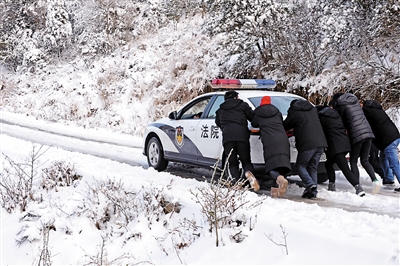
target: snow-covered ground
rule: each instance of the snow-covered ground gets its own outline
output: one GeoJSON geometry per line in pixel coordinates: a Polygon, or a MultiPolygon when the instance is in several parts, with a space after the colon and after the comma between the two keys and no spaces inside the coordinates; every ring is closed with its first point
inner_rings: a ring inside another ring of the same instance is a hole
{"type": "Polygon", "coordinates": [[[337,202],[337,207],[325,207],[321,204],[299,201],[302,189],[293,184],[288,188],[288,198],[275,199],[248,191],[242,193],[238,199],[247,202],[229,217],[235,222],[220,228],[217,248],[215,230],[210,233],[208,221],[195,197],[210,188],[209,184],[192,179],[185,179],[166,172],[159,172],[147,167],[146,159],[141,153],[141,138],[102,130],[91,130],[54,123],[41,122],[26,116],[1,112],[0,119],[40,129],[35,131],[2,123],[0,138],[2,177],[6,175],[6,169],[11,167],[6,156],[16,163],[23,163],[33,150],[37,151],[42,145],[34,143],[57,143],[57,145],[41,147],[44,154],[38,158],[32,198],[22,213],[19,208],[10,213],[1,208],[1,265],[32,265],[49,258],[53,265],[121,264],[173,264],[224,265],[279,264],[382,264],[399,265],[400,222],[399,213],[400,208],[399,195],[382,189],[381,193],[374,195],[370,194],[370,181],[365,172],[361,169],[361,181],[367,193],[366,197],[361,198],[357,196],[342,175],[338,173],[338,192],[327,192],[325,184],[319,187],[319,197],[328,202],[337,202]],[[73,166],[80,179],[73,182],[71,186],[57,186],[47,191],[40,186],[42,179],[41,171],[56,161],[63,161],[73,166]],[[178,207],[172,212],[165,214],[160,206],[160,198],[178,207]],[[345,204],[355,207],[350,211],[340,207],[345,204]],[[381,210],[392,215],[377,213],[368,209],[381,210]],[[43,130],[65,135],[44,134],[43,130]],[[103,158],[109,151],[111,159],[103,158]],[[68,136],[82,138],[77,140],[68,136]],[[48,231],[42,229],[50,226],[48,231]]]}

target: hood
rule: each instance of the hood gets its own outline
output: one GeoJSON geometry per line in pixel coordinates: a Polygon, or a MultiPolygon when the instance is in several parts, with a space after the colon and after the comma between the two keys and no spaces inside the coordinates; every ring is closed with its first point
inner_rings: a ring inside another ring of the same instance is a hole
{"type": "Polygon", "coordinates": [[[327,107],[323,108],[320,112],[319,110],[319,115],[322,116],[326,117],[333,118],[337,119],[340,118],[340,114],[335,110],[329,107],[327,107]]]}
{"type": "Polygon", "coordinates": [[[313,107],[313,105],[309,102],[305,100],[297,99],[295,100],[293,100],[290,105],[290,109],[298,111],[308,111],[312,109],[313,107]]]}
{"type": "Polygon", "coordinates": [[[234,109],[236,107],[243,102],[241,99],[229,99],[227,100],[220,105],[220,108],[226,110],[234,109]]]}
{"type": "Polygon", "coordinates": [[[338,98],[336,104],[337,106],[346,105],[350,105],[359,104],[358,102],[358,98],[353,94],[349,93],[344,93],[338,98]]]}
{"type": "Polygon", "coordinates": [[[279,109],[274,106],[269,104],[263,104],[265,105],[261,105],[255,109],[255,115],[266,118],[272,117],[279,113],[279,109]]]}
{"type": "Polygon", "coordinates": [[[373,108],[382,109],[382,108],[381,104],[374,100],[368,100],[364,102],[364,107],[371,108],[373,108]]]}

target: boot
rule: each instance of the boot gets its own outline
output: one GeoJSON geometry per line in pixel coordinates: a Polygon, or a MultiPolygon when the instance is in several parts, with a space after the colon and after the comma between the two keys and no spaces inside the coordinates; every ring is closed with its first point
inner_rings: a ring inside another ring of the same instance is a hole
{"type": "Polygon", "coordinates": [[[328,191],[336,191],[335,184],[335,182],[329,182],[328,187],[328,191]]]}
{"type": "Polygon", "coordinates": [[[271,197],[274,198],[278,198],[279,196],[279,188],[273,187],[271,187],[271,197]]]}
{"type": "Polygon", "coordinates": [[[378,180],[374,180],[372,183],[372,194],[376,194],[379,193],[381,185],[378,180]]]}
{"type": "Polygon", "coordinates": [[[365,195],[365,193],[363,189],[359,183],[358,185],[354,186],[355,190],[356,190],[356,194],[361,197],[364,197],[365,195]]]}
{"type": "Polygon", "coordinates": [[[288,181],[283,177],[285,176],[280,175],[277,177],[278,191],[278,195],[279,197],[283,197],[285,194],[287,189],[288,183],[288,181]]]}
{"type": "Polygon", "coordinates": [[[258,191],[260,188],[259,182],[257,180],[254,175],[250,171],[246,171],[245,173],[245,177],[247,178],[249,182],[251,187],[252,187],[254,191],[258,191]]]}

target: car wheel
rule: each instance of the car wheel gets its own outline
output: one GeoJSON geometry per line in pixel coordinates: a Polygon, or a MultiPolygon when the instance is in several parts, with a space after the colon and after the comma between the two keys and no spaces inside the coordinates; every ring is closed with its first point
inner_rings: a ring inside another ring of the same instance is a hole
{"type": "Polygon", "coordinates": [[[152,137],[148,143],[147,146],[147,157],[148,165],[159,171],[163,171],[167,168],[168,162],[164,157],[163,150],[162,146],[160,142],[157,137],[152,137]]]}
{"type": "Polygon", "coordinates": [[[326,173],[318,173],[317,177],[318,181],[318,185],[319,184],[326,182],[328,179],[328,174],[326,173]]]}

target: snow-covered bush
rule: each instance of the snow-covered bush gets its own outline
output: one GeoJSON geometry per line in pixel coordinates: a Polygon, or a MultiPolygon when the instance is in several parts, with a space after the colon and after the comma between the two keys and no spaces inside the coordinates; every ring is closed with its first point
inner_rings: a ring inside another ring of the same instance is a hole
{"type": "Polygon", "coordinates": [[[64,161],[53,161],[49,167],[42,168],[42,183],[41,185],[43,189],[50,190],[54,188],[57,190],[57,187],[72,186],[77,186],[75,181],[80,180],[83,176],[78,175],[74,166],[74,165],[64,161]]]}

